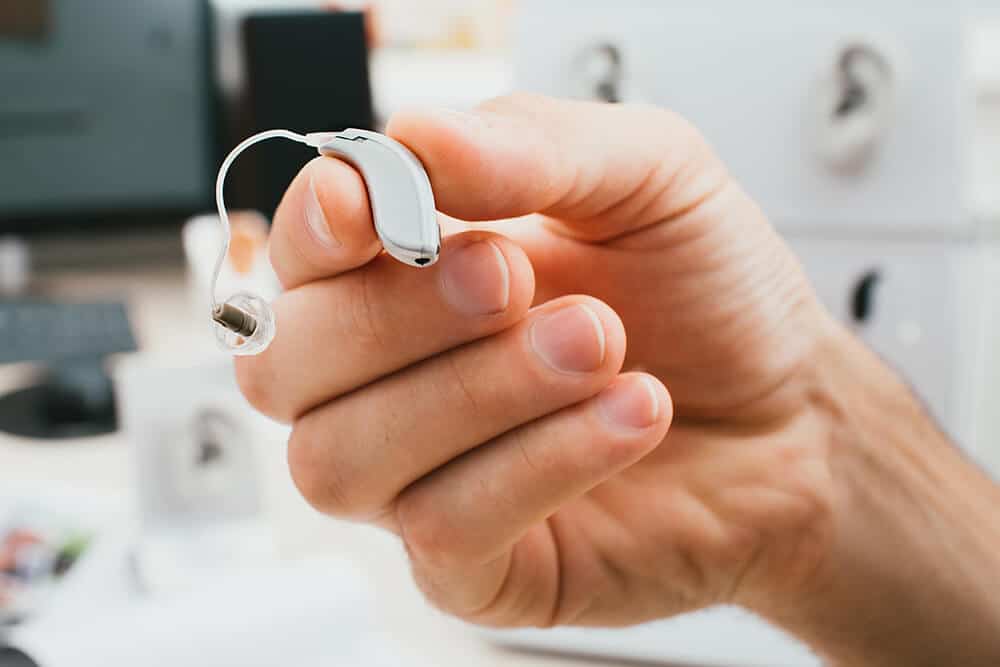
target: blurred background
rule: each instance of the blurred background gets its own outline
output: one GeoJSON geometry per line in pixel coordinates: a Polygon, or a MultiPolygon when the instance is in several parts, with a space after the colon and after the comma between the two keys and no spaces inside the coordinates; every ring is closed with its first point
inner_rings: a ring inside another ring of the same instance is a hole
{"type": "MultiPolygon", "coordinates": [[[[287,430],[254,414],[238,395],[227,355],[217,348],[208,312],[210,275],[222,240],[212,198],[216,171],[224,155],[247,135],[276,127],[302,132],[381,128],[394,111],[413,104],[464,108],[516,89],[610,103],[647,103],[676,109],[698,124],[801,257],[826,305],[912,382],[942,426],[984,468],[1000,478],[1000,96],[1000,2],[800,1],[399,0],[327,2],[291,0],[0,0],[0,667],[27,665],[450,665],[513,667],[647,664],[790,667],[820,664],[804,647],[741,611],[720,609],[627,631],[562,630],[485,633],[431,611],[409,580],[402,548],[386,535],[319,517],[294,492],[283,457],[287,430]]],[[[232,168],[227,194],[233,217],[233,242],[222,273],[222,292],[278,293],[265,253],[269,221],[285,187],[312,154],[306,147],[278,144],[253,147],[232,168]]]]}

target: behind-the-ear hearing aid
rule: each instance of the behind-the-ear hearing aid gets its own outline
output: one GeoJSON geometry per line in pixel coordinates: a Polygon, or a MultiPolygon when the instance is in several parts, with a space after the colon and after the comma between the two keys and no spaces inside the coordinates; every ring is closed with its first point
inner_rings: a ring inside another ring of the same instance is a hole
{"type": "Polygon", "coordinates": [[[228,171],[237,157],[248,148],[262,141],[278,138],[291,140],[316,148],[320,154],[344,159],[361,173],[367,187],[375,229],[387,253],[402,263],[421,268],[433,265],[439,257],[441,241],[433,193],[427,173],[419,159],[403,145],[384,135],[364,130],[350,129],[337,133],[314,133],[303,135],[285,130],[272,130],[254,135],[237,146],[222,163],[216,183],[216,202],[223,231],[223,246],[217,262],[211,287],[212,318],[216,324],[216,335],[221,345],[235,355],[246,356],[262,353],[273,340],[276,330],[275,317],[269,304],[255,294],[241,293],[221,301],[217,298],[217,284],[229,250],[231,231],[224,198],[224,186],[228,171]]]}
{"type": "Polygon", "coordinates": [[[899,72],[886,48],[869,40],[853,40],[837,50],[832,62],[825,70],[814,93],[811,125],[814,129],[814,144],[820,159],[830,167],[839,171],[855,171],[865,165],[888,134],[895,106],[899,72]]]}

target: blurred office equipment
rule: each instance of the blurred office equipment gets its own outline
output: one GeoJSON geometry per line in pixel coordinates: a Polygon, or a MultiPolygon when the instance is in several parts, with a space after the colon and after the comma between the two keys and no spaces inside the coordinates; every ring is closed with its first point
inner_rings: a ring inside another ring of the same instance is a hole
{"type": "MultiPolygon", "coordinates": [[[[649,102],[678,111],[699,126],[741,183],[760,203],[800,256],[824,303],[910,381],[944,428],[981,463],[1000,459],[988,449],[1000,433],[990,429],[987,399],[1000,387],[999,356],[986,344],[1000,336],[997,287],[987,272],[1000,256],[1000,210],[982,206],[976,165],[995,164],[996,157],[977,159],[986,120],[973,86],[969,49],[970,3],[936,3],[917,6],[903,0],[883,0],[862,6],[781,0],[748,3],[726,0],[698,3],[617,3],[613,9],[598,1],[543,0],[524,6],[518,31],[517,85],[543,93],[608,100],[608,81],[597,77],[581,94],[579,68],[581,54],[617,51],[619,68],[613,79],[633,81],[649,102]]],[[[721,609],[625,632],[527,631],[500,635],[507,641],[550,649],[709,665],[801,666],[819,663],[806,649],[741,611],[721,609]]]]}
{"type": "Polygon", "coordinates": [[[117,422],[111,383],[104,369],[105,356],[135,351],[137,347],[124,304],[119,302],[81,303],[61,303],[30,301],[0,301],[0,364],[31,362],[44,364],[48,370],[43,383],[18,390],[0,398],[0,431],[31,438],[62,439],[104,434],[116,430],[117,422]]]}
{"type": "Polygon", "coordinates": [[[15,628],[51,611],[63,586],[78,573],[77,566],[87,559],[93,546],[116,515],[115,501],[111,496],[70,489],[35,479],[6,483],[0,491],[0,646],[4,645],[5,635],[15,628]]]}
{"type": "MultiPolygon", "coordinates": [[[[368,581],[350,563],[330,558],[319,558],[234,573],[223,573],[196,589],[173,595],[128,598],[103,604],[99,614],[85,600],[60,598],[74,608],[75,614],[60,613],[25,624],[11,633],[7,659],[17,659],[44,667],[130,667],[139,663],[151,667],[185,665],[234,665],[268,667],[285,664],[350,665],[354,667],[390,667],[420,664],[411,657],[402,655],[390,638],[374,630],[374,601],[368,581]]],[[[90,601],[101,601],[100,585],[109,583],[97,579],[73,592],[77,596],[90,592],[90,601]]]]}
{"type": "MultiPolygon", "coordinates": [[[[374,129],[374,118],[363,13],[306,11],[258,13],[244,19],[243,29],[248,111],[252,126],[247,134],[278,128],[300,132],[337,131],[348,128],[374,129]]],[[[256,147],[244,157],[254,172],[252,196],[243,201],[238,195],[235,201],[271,217],[288,185],[300,169],[316,153],[307,148],[284,142],[273,142],[256,147]]]]}
{"type": "Polygon", "coordinates": [[[22,652],[11,648],[0,648],[0,667],[38,667],[36,663],[28,656],[22,652]]]}
{"type": "Polygon", "coordinates": [[[0,7],[0,34],[9,37],[28,39],[36,39],[42,35],[49,20],[47,0],[11,0],[0,7]]]}
{"type": "Polygon", "coordinates": [[[261,435],[267,428],[264,418],[254,412],[239,393],[229,359],[220,351],[214,362],[183,368],[133,359],[117,368],[118,403],[124,434],[131,444],[140,527],[133,553],[133,569],[142,590],[152,593],[171,593],[199,587],[221,573],[230,573],[271,564],[277,560],[274,538],[267,520],[257,462],[261,435]]]}
{"type": "Polygon", "coordinates": [[[57,229],[90,232],[114,223],[146,226],[154,221],[178,220],[178,214],[200,210],[210,203],[214,151],[209,7],[206,0],[17,0],[41,15],[39,28],[30,38],[7,36],[0,27],[0,159],[0,233],[36,235],[57,229]]]}
{"type": "Polygon", "coordinates": [[[123,303],[89,302],[54,303],[31,291],[33,272],[64,264],[90,264],[109,259],[142,262],[180,250],[176,232],[185,216],[210,206],[215,130],[210,8],[206,0],[18,0],[0,12],[0,208],[0,235],[5,235],[1,290],[11,301],[0,303],[0,321],[6,345],[0,363],[32,361],[48,370],[47,382],[0,399],[0,429],[27,437],[58,438],[100,434],[116,429],[111,385],[103,366],[105,356],[137,349],[123,303]],[[167,238],[152,233],[166,229],[167,238]]]}
{"type": "Polygon", "coordinates": [[[9,238],[0,238],[0,297],[15,296],[24,292],[28,286],[30,275],[30,252],[26,243],[21,240],[7,237],[9,238]]]}

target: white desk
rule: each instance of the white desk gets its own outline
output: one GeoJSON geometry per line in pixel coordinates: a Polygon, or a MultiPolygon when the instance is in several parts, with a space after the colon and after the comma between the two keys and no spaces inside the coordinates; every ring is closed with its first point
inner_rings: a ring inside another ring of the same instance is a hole
{"type": "MultiPolygon", "coordinates": [[[[431,665],[474,667],[566,667],[580,662],[516,653],[492,646],[470,629],[428,607],[411,581],[402,550],[394,539],[370,528],[335,522],[317,515],[298,497],[287,475],[280,432],[262,467],[267,470],[267,500],[282,553],[290,557],[319,553],[338,553],[354,560],[370,575],[377,588],[379,612],[386,629],[403,648],[421,656],[431,665]]],[[[145,358],[192,365],[188,350],[202,348],[204,330],[190,301],[182,272],[178,269],[138,273],[127,272],[54,276],[45,278],[41,286],[48,294],[82,297],[120,296],[128,301],[145,358]]],[[[84,489],[128,490],[132,473],[126,442],[120,435],[59,444],[37,443],[0,434],[0,485],[21,480],[50,480],[84,489]]],[[[0,393],[27,381],[31,374],[29,367],[11,367],[0,370],[0,393]]],[[[616,663],[590,662],[586,664],[613,667],[616,663]]]]}

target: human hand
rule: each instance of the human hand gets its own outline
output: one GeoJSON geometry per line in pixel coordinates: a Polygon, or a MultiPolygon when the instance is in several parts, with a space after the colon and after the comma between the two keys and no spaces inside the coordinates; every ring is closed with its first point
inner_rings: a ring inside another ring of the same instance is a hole
{"type": "Polygon", "coordinates": [[[630,625],[718,603],[738,603],[779,619],[829,585],[843,544],[844,485],[835,473],[839,412],[826,363],[850,345],[818,304],[792,254],[690,124],[665,111],[514,96],[491,102],[474,113],[412,112],[395,116],[387,132],[417,153],[428,170],[448,234],[439,265],[419,272],[380,254],[363,183],[351,167],[330,158],[315,159],[291,185],[274,221],[271,260],[288,291],[275,303],[279,334],[265,355],[238,360],[238,375],[246,396],[263,412],[294,424],[288,455],[293,480],[312,505],[331,515],[376,523],[403,538],[418,585],[438,607],[475,623],[498,625],[630,625]]]}

